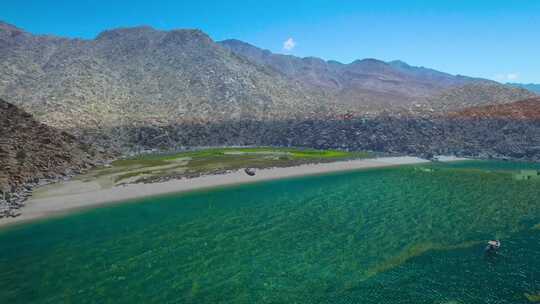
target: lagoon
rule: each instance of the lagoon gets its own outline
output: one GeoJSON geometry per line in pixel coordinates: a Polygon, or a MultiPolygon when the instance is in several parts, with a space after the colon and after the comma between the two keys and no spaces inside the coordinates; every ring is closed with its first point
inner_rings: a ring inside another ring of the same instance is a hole
{"type": "Polygon", "coordinates": [[[470,161],[440,164],[393,167],[269,181],[203,191],[146,198],[131,203],[104,207],[46,220],[7,228],[0,231],[0,303],[323,303],[531,303],[540,292],[540,180],[518,180],[513,178],[520,169],[540,170],[540,164],[482,161],[470,161]],[[484,243],[491,238],[499,238],[504,246],[497,255],[487,256],[483,253],[484,243]]]}

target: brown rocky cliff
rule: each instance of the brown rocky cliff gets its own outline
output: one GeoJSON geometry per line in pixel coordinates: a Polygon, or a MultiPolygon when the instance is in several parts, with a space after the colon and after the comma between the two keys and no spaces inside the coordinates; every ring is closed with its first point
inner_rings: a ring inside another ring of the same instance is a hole
{"type": "Polygon", "coordinates": [[[449,115],[452,117],[485,119],[489,118],[523,120],[540,120],[540,97],[535,98],[531,98],[511,103],[505,104],[484,106],[467,108],[461,111],[454,112],[449,115]]]}
{"type": "Polygon", "coordinates": [[[23,201],[25,190],[41,180],[53,180],[91,167],[105,156],[92,147],[81,143],[73,136],[65,132],[62,132],[38,122],[32,116],[13,105],[0,99],[0,217],[7,215],[23,201]]]}

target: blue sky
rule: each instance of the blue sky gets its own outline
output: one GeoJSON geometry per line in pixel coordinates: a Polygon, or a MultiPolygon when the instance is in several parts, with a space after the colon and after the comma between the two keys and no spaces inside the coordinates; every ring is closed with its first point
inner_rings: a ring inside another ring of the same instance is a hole
{"type": "Polygon", "coordinates": [[[425,66],[452,73],[489,78],[501,81],[532,82],[540,83],[540,0],[463,0],[395,1],[283,0],[163,1],[114,0],[76,1],[23,1],[1,0],[0,19],[34,33],[49,34],[72,37],[92,38],[105,29],[146,24],[159,29],[188,28],[200,28],[216,40],[236,38],[275,52],[292,54],[300,56],[315,56],[347,63],[360,58],[376,58],[384,60],[400,59],[414,65],[425,66]]]}

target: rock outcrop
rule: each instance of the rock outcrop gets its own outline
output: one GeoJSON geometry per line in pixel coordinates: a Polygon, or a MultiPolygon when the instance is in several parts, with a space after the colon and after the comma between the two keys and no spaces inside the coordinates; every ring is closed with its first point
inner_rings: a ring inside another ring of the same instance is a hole
{"type": "Polygon", "coordinates": [[[506,104],[530,98],[538,97],[538,95],[522,88],[509,87],[501,84],[491,83],[493,84],[471,84],[460,87],[450,88],[434,96],[428,98],[429,108],[438,113],[446,113],[457,110],[466,109],[472,107],[491,105],[506,104]]]}
{"type": "Polygon", "coordinates": [[[506,104],[491,105],[485,106],[473,107],[450,113],[450,117],[465,118],[469,118],[481,120],[484,119],[495,119],[518,120],[540,120],[540,97],[537,97],[506,104]]]}
{"type": "Polygon", "coordinates": [[[439,154],[472,157],[540,161],[540,120],[519,120],[498,118],[476,119],[461,117],[376,116],[374,117],[354,117],[346,119],[329,117],[325,119],[289,120],[265,122],[261,121],[231,121],[209,124],[182,124],[157,127],[151,126],[130,128],[123,131],[124,140],[129,146],[129,151],[138,152],[155,148],[172,151],[194,146],[227,146],[250,145],[295,146],[328,149],[366,150],[380,152],[426,156],[439,154]]]}
{"type": "Polygon", "coordinates": [[[32,187],[36,185],[67,177],[92,167],[102,160],[106,155],[86,144],[81,143],[73,136],[65,132],[56,130],[35,120],[32,116],[13,105],[0,99],[0,217],[17,215],[15,210],[22,206],[24,200],[29,194],[32,187]]]}

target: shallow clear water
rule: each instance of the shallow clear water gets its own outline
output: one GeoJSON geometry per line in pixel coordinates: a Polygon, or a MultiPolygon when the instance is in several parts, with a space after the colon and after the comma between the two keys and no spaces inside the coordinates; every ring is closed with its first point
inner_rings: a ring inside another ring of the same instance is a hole
{"type": "Polygon", "coordinates": [[[144,199],[136,203],[96,209],[68,216],[0,231],[0,303],[344,303],[530,303],[525,294],[540,295],[540,229],[532,228],[540,222],[540,180],[520,181],[511,178],[516,169],[535,168],[540,169],[540,165],[499,162],[467,162],[432,166],[436,171],[419,170],[428,166],[407,166],[284,180],[186,194],[144,199]],[[498,255],[486,256],[483,251],[486,240],[497,237],[504,244],[498,255]]]}

